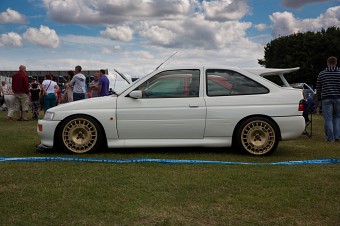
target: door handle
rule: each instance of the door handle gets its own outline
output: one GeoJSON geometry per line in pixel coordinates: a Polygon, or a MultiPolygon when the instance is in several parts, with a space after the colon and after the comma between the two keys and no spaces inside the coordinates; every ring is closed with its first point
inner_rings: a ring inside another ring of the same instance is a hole
{"type": "Polygon", "coordinates": [[[198,104],[189,104],[189,107],[192,108],[198,108],[199,107],[198,104]]]}

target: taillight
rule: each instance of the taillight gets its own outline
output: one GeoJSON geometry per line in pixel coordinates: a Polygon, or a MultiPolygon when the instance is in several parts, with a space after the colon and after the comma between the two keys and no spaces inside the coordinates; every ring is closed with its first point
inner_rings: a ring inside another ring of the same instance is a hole
{"type": "Polygon", "coordinates": [[[299,106],[298,110],[300,111],[304,111],[305,101],[307,100],[302,99],[301,101],[300,99],[299,106]]]}

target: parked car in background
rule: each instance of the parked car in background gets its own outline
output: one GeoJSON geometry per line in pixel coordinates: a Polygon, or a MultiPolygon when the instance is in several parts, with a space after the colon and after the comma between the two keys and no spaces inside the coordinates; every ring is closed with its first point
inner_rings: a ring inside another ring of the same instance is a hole
{"type": "Polygon", "coordinates": [[[306,103],[304,108],[305,114],[315,113],[316,109],[316,104],[315,100],[317,99],[316,92],[312,87],[305,83],[294,83],[289,85],[294,88],[301,89],[303,93],[304,98],[306,103]]]}
{"type": "MultiPolygon", "coordinates": [[[[301,102],[303,96],[301,91],[290,87],[281,87],[260,76],[260,72],[253,73],[249,70],[236,68],[206,67],[191,67],[164,68],[153,72],[131,84],[127,89],[116,94],[105,97],[92,98],[60,105],[48,110],[43,119],[38,121],[37,131],[41,141],[37,149],[54,148],[60,148],[76,153],[82,153],[97,150],[103,147],[114,148],[177,147],[228,147],[233,146],[239,150],[249,154],[259,156],[271,154],[277,148],[279,141],[294,139],[298,138],[304,130],[305,122],[302,114],[303,108],[301,102]]],[[[291,71],[291,69],[262,69],[263,73],[273,72],[278,73],[291,71]]]]}
{"type": "Polygon", "coordinates": [[[291,87],[299,89],[302,89],[303,93],[305,98],[312,97],[314,97],[316,94],[316,90],[312,90],[314,89],[309,85],[305,83],[293,83],[289,85],[291,86],[291,87]]]}

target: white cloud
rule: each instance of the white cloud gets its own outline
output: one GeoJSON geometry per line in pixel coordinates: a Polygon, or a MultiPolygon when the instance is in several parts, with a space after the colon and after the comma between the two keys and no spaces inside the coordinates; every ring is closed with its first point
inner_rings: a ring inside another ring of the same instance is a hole
{"type": "Polygon", "coordinates": [[[236,21],[219,22],[215,21],[206,21],[203,17],[196,17],[184,20],[158,21],[149,21],[141,23],[136,29],[142,37],[144,37],[151,44],[171,48],[186,48],[215,49],[225,48],[226,47],[234,44],[245,38],[246,30],[251,27],[251,23],[240,22],[236,21]]]}
{"type": "Polygon", "coordinates": [[[175,18],[183,16],[187,16],[188,14],[193,12],[191,7],[190,0],[123,0],[108,0],[106,1],[98,1],[96,8],[103,15],[118,19],[120,17],[127,17],[131,20],[137,21],[142,19],[153,18],[175,18]]]}
{"type": "Polygon", "coordinates": [[[203,1],[202,4],[202,8],[205,15],[206,19],[211,20],[223,21],[234,20],[238,20],[240,19],[249,12],[250,8],[248,5],[246,0],[223,0],[221,1],[203,1]]]}
{"type": "MultiPolygon", "coordinates": [[[[55,21],[63,23],[89,24],[94,24],[99,23],[100,19],[100,12],[96,11],[96,10],[92,5],[91,1],[83,0],[43,0],[44,5],[47,9],[47,14],[49,18],[55,21]]],[[[105,18],[104,14],[102,18],[105,18]]]]}
{"type": "Polygon", "coordinates": [[[191,7],[190,0],[114,0],[100,1],[78,0],[43,0],[45,6],[47,10],[47,15],[54,21],[65,23],[89,24],[112,25],[122,23],[128,19],[130,21],[138,21],[149,18],[163,18],[171,19],[180,17],[184,17],[193,12],[191,7]]]}
{"type": "Polygon", "coordinates": [[[71,44],[88,45],[110,45],[111,43],[111,41],[99,36],[91,36],[73,35],[67,35],[65,36],[61,36],[60,39],[63,43],[67,44],[71,44]]]}
{"type": "Polygon", "coordinates": [[[165,27],[161,27],[157,25],[148,25],[145,23],[144,25],[147,25],[143,30],[140,31],[140,35],[149,40],[152,44],[164,46],[168,46],[172,44],[176,39],[177,35],[172,31],[169,29],[165,27]]]}
{"type": "Polygon", "coordinates": [[[268,26],[266,24],[260,23],[262,24],[258,24],[254,26],[258,31],[262,31],[266,29],[267,29],[268,26]]]}
{"type": "Polygon", "coordinates": [[[25,24],[26,22],[26,17],[22,15],[18,12],[9,8],[4,12],[0,13],[0,23],[12,23],[25,24]]]}
{"type": "Polygon", "coordinates": [[[34,28],[30,28],[23,34],[23,38],[27,41],[40,46],[45,47],[57,48],[59,45],[59,38],[55,31],[55,30],[49,28],[49,27],[41,25],[39,29],[34,28]]]}
{"type": "Polygon", "coordinates": [[[284,13],[278,12],[274,12],[270,17],[270,19],[273,23],[273,32],[272,32],[274,37],[282,36],[287,35],[298,32],[299,30],[299,28],[297,26],[298,20],[296,19],[295,18],[292,13],[288,12],[282,12],[284,13]]]}
{"type": "Polygon", "coordinates": [[[279,12],[273,13],[270,17],[270,19],[273,23],[273,36],[275,37],[287,35],[299,32],[314,31],[333,26],[340,26],[340,6],[336,6],[338,7],[333,7],[328,9],[325,14],[321,14],[319,17],[315,18],[304,19],[302,20],[295,18],[293,14],[289,12],[285,12],[281,13],[279,12]]]}
{"type": "Polygon", "coordinates": [[[118,27],[114,27],[106,28],[106,30],[100,32],[102,36],[113,40],[117,40],[125,42],[130,41],[132,40],[133,36],[133,31],[130,27],[124,26],[116,26],[118,27]]]}
{"type": "Polygon", "coordinates": [[[284,6],[289,8],[298,9],[299,9],[308,4],[315,3],[331,1],[335,1],[333,0],[282,0],[283,7],[284,6]]]}
{"type": "Polygon", "coordinates": [[[340,6],[336,6],[338,7],[333,7],[328,9],[325,14],[320,15],[320,17],[316,18],[315,20],[317,23],[318,21],[321,26],[316,27],[319,29],[323,27],[338,26],[339,28],[340,24],[340,6]]]}
{"type": "Polygon", "coordinates": [[[0,47],[3,46],[10,46],[19,47],[23,46],[22,39],[22,38],[19,34],[12,32],[9,33],[0,35],[0,47]]]}
{"type": "Polygon", "coordinates": [[[122,47],[117,45],[110,47],[102,47],[101,49],[101,53],[104,54],[111,54],[115,53],[120,52],[122,51],[122,47]]]}
{"type": "MultiPolygon", "coordinates": [[[[105,30],[100,32],[102,36],[109,39],[127,42],[136,41],[134,38],[141,36],[145,40],[141,40],[142,44],[146,44],[171,48],[190,48],[197,47],[203,49],[210,49],[223,48],[245,38],[245,33],[247,29],[251,27],[251,23],[237,21],[250,11],[246,0],[235,0],[205,1],[201,2],[197,0],[114,0],[100,1],[78,0],[43,0],[49,16],[53,20],[64,23],[91,24],[110,25],[105,30]]],[[[106,48],[102,52],[108,52],[106,48]]]]}

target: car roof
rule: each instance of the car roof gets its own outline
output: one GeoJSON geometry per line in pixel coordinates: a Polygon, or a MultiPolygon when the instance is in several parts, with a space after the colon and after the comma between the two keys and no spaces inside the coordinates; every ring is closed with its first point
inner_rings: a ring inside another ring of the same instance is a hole
{"type": "Polygon", "coordinates": [[[156,73],[157,71],[170,70],[176,70],[197,69],[219,69],[234,70],[240,72],[245,72],[262,77],[270,76],[274,75],[279,76],[285,87],[290,87],[289,83],[288,82],[284,76],[284,74],[290,73],[296,71],[300,69],[300,67],[290,68],[246,68],[232,67],[217,65],[199,65],[201,66],[195,65],[173,65],[171,66],[167,66],[160,68],[162,69],[155,70],[151,73],[150,74],[156,73]]]}
{"type": "Polygon", "coordinates": [[[221,69],[240,70],[244,70],[256,75],[263,76],[274,75],[291,73],[300,69],[300,67],[290,68],[248,68],[232,67],[217,65],[199,65],[201,66],[195,65],[177,65],[173,66],[165,66],[160,68],[162,69],[157,69],[157,71],[162,70],[173,70],[178,69],[176,70],[185,69],[199,69],[203,68],[210,69],[221,69]]]}

